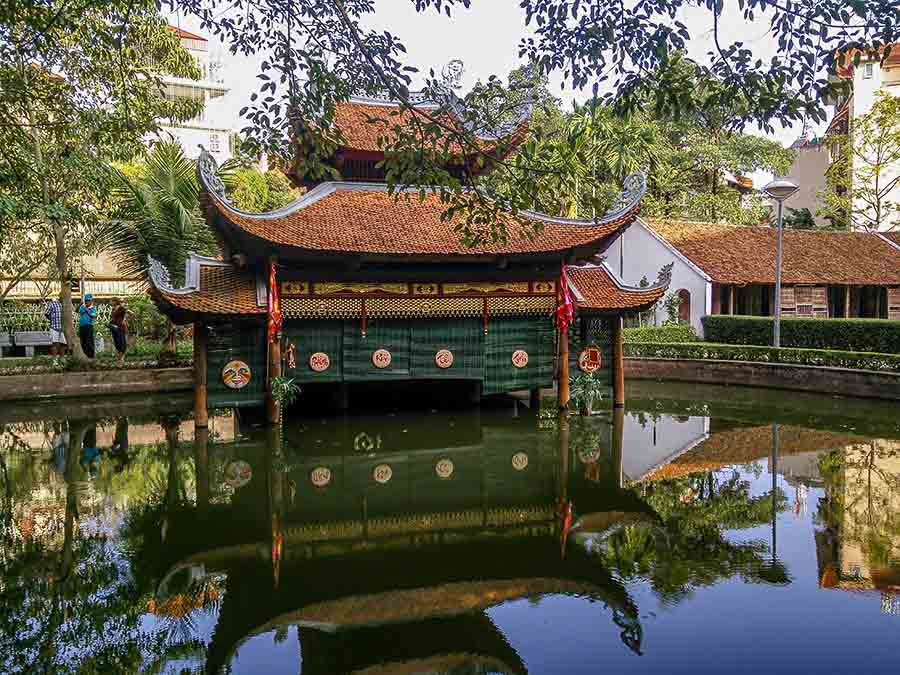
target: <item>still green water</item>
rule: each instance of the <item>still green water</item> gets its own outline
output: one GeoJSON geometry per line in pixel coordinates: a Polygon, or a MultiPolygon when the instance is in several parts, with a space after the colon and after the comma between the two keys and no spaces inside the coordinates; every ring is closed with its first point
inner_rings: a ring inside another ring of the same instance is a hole
{"type": "Polygon", "coordinates": [[[98,401],[5,407],[0,413],[0,536],[0,672],[412,674],[663,672],[668,673],[769,672],[896,673],[900,609],[900,424],[895,404],[737,389],[637,383],[629,387],[629,408],[560,423],[551,408],[539,412],[506,398],[468,410],[395,410],[386,396],[380,409],[348,415],[292,416],[281,432],[255,427],[229,412],[213,418],[209,432],[194,432],[187,399],[98,401]]]}

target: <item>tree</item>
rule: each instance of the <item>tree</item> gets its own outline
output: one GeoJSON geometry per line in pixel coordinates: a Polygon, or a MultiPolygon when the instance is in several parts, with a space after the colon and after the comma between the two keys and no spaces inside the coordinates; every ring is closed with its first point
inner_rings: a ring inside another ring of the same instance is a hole
{"type": "Polygon", "coordinates": [[[273,210],[285,206],[297,198],[298,191],[294,189],[290,181],[285,174],[277,170],[264,172],[252,167],[241,167],[228,171],[228,166],[223,166],[221,170],[229,199],[237,207],[243,210],[253,212],[263,212],[273,210]]]}
{"type": "MultiPolygon", "coordinates": [[[[828,86],[827,73],[852,56],[847,45],[876,49],[896,41],[900,33],[894,0],[798,0],[788,3],[766,0],[727,3],[716,0],[677,0],[643,3],[627,10],[620,0],[523,0],[520,4],[533,33],[520,42],[520,55],[543,76],[560,71],[565,84],[592,92],[619,115],[638,112],[648,105],[654,116],[676,121],[699,110],[688,80],[667,67],[675,55],[686,49],[694,36],[678,18],[685,9],[706,11],[712,28],[710,49],[699,71],[721,83],[714,99],[721,107],[736,110],[729,130],[738,132],[751,122],[770,132],[775,122],[786,124],[806,118],[816,123],[826,119],[822,95],[828,86]],[[740,39],[729,41],[722,26],[764,20],[777,47],[771,57],[757,58],[740,39]],[[645,84],[659,72],[666,73],[650,91],[645,84]]],[[[378,3],[354,0],[168,0],[171,7],[200,18],[204,27],[229,42],[233,51],[249,55],[267,49],[259,75],[262,86],[245,109],[247,142],[287,162],[302,162],[304,174],[317,181],[332,175],[326,160],[340,138],[333,125],[336,104],[352,94],[388,94],[410,112],[414,107],[409,91],[412,69],[405,61],[405,48],[394,34],[363,28],[378,3]]],[[[450,213],[466,215],[460,234],[469,243],[507,236],[503,214],[541,204],[541,178],[569,169],[546,163],[548,156],[527,145],[513,157],[500,157],[479,145],[470,125],[450,125],[445,114],[452,100],[447,79],[430,72],[425,79],[426,96],[441,103],[436,109],[418,111],[401,122],[385,168],[391,186],[416,185],[438,187],[450,213]],[[471,175],[453,175],[445,166],[451,146],[495,164],[495,172],[509,172],[510,191],[481,191],[483,180],[471,175]]],[[[409,0],[418,12],[437,11],[452,17],[453,10],[479,5],[468,0],[409,0]]],[[[491,118],[490,96],[479,101],[467,98],[467,118],[491,118]]],[[[499,89],[501,83],[491,80],[488,89],[499,89]]]]}
{"type": "Polygon", "coordinates": [[[820,195],[822,204],[819,213],[837,225],[851,229],[874,231],[892,230],[900,225],[900,98],[882,94],[868,113],[853,120],[849,134],[837,136],[829,140],[834,159],[826,174],[826,188],[820,195]]]}
{"type": "Polygon", "coordinates": [[[797,209],[787,208],[788,213],[783,216],[783,224],[785,228],[809,230],[817,227],[812,212],[807,208],[797,209]]]}
{"type": "MultiPolygon", "coordinates": [[[[116,218],[107,233],[105,242],[123,274],[147,278],[151,257],[162,263],[175,283],[183,282],[185,263],[191,252],[212,253],[216,250],[215,241],[199,210],[195,163],[185,156],[179,143],[172,141],[162,141],[155,144],[142,169],[132,173],[143,176],[143,180],[131,178],[121,171],[117,171],[112,196],[116,204],[115,213],[116,218]]],[[[166,350],[175,353],[175,330],[170,321],[166,350]]]]}
{"type": "Polygon", "coordinates": [[[5,231],[0,231],[0,302],[6,299],[15,289],[19,283],[40,270],[47,269],[47,262],[46,251],[50,249],[50,242],[42,238],[39,230],[8,227],[5,231]]]}
{"type": "Polygon", "coordinates": [[[41,238],[52,241],[55,273],[59,281],[65,334],[76,360],[86,359],[74,334],[72,305],[68,274],[73,250],[93,248],[108,219],[109,161],[126,159],[142,151],[142,137],[157,128],[157,119],[188,119],[199,111],[199,103],[164,99],[160,79],[163,74],[199,78],[199,69],[158,14],[156,4],[149,0],[71,3],[65,0],[47,0],[41,3],[6,3],[0,16],[0,144],[4,148],[0,161],[0,230],[33,228],[41,238]]]}

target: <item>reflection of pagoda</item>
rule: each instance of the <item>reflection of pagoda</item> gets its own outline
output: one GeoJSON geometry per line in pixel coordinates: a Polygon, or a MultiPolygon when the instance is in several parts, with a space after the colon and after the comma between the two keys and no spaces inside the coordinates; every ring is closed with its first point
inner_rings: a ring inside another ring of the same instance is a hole
{"type": "Polygon", "coordinates": [[[380,425],[379,448],[353,449],[361,434],[371,434],[372,420],[360,418],[286,432],[284,441],[269,433],[268,442],[250,441],[238,446],[233,460],[249,464],[253,478],[236,488],[230,504],[201,503],[170,517],[156,602],[163,605],[168,594],[181,592],[176,579],[189,586],[212,576],[225,579],[218,619],[208,653],[207,671],[218,673],[253,636],[297,626],[305,672],[405,672],[414,665],[440,672],[527,672],[520,659],[484,611],[510,600],[561,593],[596,599],[598,611],[611,618],[626,645],[639,652],[642,638],[637,610],[623,586],[576,545],[561,556],[559,502],[573,501],[581,530],[652,518],[652,511],[633,494],[621,489],[621,428],[617,434],[608,419],[594,419],[590,453],[537,431],[534,417],[504,418],[465,413],[433,415],[426,434],[402,433],[402,422],[380,425]]]}

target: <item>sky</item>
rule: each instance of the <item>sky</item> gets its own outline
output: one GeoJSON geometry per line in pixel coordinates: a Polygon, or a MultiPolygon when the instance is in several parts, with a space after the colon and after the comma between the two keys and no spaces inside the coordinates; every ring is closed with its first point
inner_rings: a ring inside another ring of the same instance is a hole
{"type": "MultiPolygon", "coordinates": [[[[468,91],[476,81],[487,79],[493,74],[505,79],[509,72],[523,63],[518,57],[518,43],[530,30],[517,0],[472,0],[471,8],[455,8],[452,21],[432,11],[417,13],[411,0],[374,0],[376,12],[367,23],[368,28],[389,31],[400,39],[406,47],[410,63],[426,74],[431,67],[437,72],[452,59],[461,59],[466,68],[461,83],[461,91],[468,91]]],[[[250,94],[258,88],[257,74],[260,57],[233,56],[213,36],[205,35],[211,42],[211,49],[221,52],[226,82],[231,91],[207,110],[210,115],[237,128],[244,126],[238,115],[241,108],[248,103],[250,94]]],[[[722,35],[743,41],[760,58],[770,57],[776,50],[775,42],[769,34],[767,21],[744,22],[735,2],[728,4],[721,21],[722,35]]],[[[703,8],[690,8],[678,16],[691,32],[689,56],[702,61],[712,44],[712,15],[703,8]]],[[[551,91],[569,105],[573,98],[580,100],[590,97],[590,89],[575,93],[570,89],[560,90],[561,76],[555,73],[551,78],[551,91]]],[[[801,132],[799,128],[778,129],[770,137],[789,146],[801,132]]],[[[199,22],[190,17],[170,15],[171,22],[185,29],[200,33],[199,22]]],[[[761,186],[770,177],[761,174],[753,176],[756,185],[761,186]]],[[[812,133],[824,131],[824,127],[811,129],[812,133]]],[[[766,134],[748,128],[749,133],[766,134]]]]}

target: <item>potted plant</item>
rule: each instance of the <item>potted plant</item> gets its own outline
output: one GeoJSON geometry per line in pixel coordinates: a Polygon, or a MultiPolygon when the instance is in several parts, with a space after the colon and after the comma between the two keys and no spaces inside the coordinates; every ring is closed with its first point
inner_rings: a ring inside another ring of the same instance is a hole
{"type": "Polygon", "coordinates": [[[592,414],[595,403],[601,400],[607,389],[592,373],[584,373],[582,372],[574,376],[570,382],[570,390],[572,398],[574,399],[582,415],[588,416],[592,414]]]}

